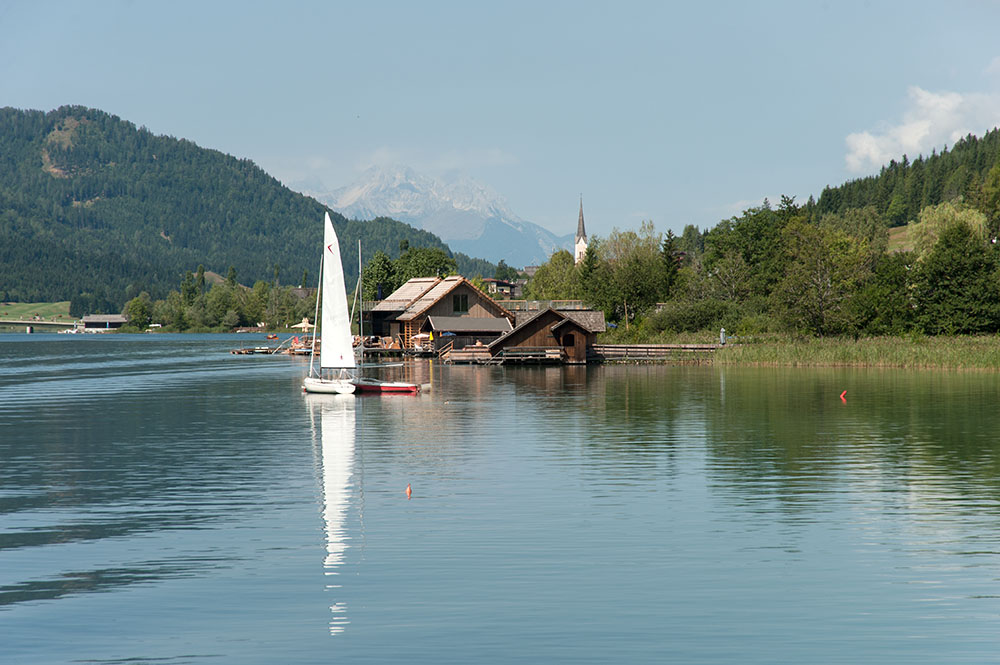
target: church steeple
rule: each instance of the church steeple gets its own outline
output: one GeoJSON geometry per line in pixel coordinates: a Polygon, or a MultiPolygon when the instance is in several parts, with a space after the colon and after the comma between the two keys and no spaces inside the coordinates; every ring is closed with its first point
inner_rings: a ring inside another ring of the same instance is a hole
{"type": "Polygon", "coordinates": [[[582,193],[580,199],[580,207],[579,212],[578,227],[575,239],[574,253],[575,263],[579,263],[583,260],[588,244],[585,228],[582,200],[582,193]]]}

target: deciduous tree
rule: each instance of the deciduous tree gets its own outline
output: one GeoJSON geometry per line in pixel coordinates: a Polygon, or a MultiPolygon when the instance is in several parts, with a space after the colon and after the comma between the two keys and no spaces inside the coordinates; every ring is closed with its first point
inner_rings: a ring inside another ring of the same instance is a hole
{"type": "Polygon", "coordinates": [[[918,264],[915,282],[916,319],[919,326],[928,334],[995,333],[1000,325],[1000,286],[995,255],[967,224],[950,224],[943,229],[936,243],[918,264]]]}
{"type": "Polygon", "coordinates": [[[840,334],[854,330],[857,326],[856,311],[851,302],[870,273],[873,256],[866,242],[852,237],[840,231],[829,231],[808,223],[797,221],[790,224],[783,233],[783,244],[788,254],[785,272],[772,295],[776,312],[792,329],[817,335],[840,334]]]}

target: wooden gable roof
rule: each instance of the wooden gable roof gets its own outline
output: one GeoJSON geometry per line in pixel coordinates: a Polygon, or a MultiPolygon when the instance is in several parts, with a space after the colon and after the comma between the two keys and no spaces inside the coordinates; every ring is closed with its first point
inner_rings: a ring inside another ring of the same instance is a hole
{"type": "Polygon", "coordinates": [[[565,315],[568,319],[575,321],[579,326],[589,332],[596,333],[602,333],[606,331],[606,324],[604,312],[599,310],[561,310],[561,313],[565,315]]]}
{"type": "Polygon", "coordinates": [[[404,311],[437,285],[442,279],[435,277],[427,277],[423,278],[414,278],[409,280],[373,307],[372,311],[384,312],[404,311]]]}
{"type": "MultiPolygon", "coordinates": [[[[588,310],[566,309],[556,307],[552,307],[553,310],[557,311],[566,318],[571,319],[575,321],[589,332],[596,333],[601,333],[606,331],[606,324],[603,311],[597,310],[588,310]]],[[[518,311],[517,314],[518,321],[515,323],[515,327],[534,318],[539,312],[545,310],[534,310],[532,311],[518,311]]]]}
{"type": "Polygon", "coordinates": [[[564,329],[571,328],[575,328],[584,333],[590,333],[594,332],[578,321],[570,317],[566,317],[561,321],[550,328],[554,332],[564,329]]]}
{"type": "Polygon", "coordinates": [[[548,319],[557,324],[568,319],[563,313],[551,308],[548,308],[540,311],[517,325],[514,329],[495,340],[488,345],[489,351],[493,353],[511,344],[516,344],[523,338],[530,337],[533,331],[547,324],[542,319],[548,319]]]}
{"type": "Polygon", "coordinates": [[[441,280],[425,291],[407,307],[405,311],[396,318],[400,321],[410,321],[419,317],[461,285],[465,285],[479,296],[480,303],[488,310],[492,310],[497,317],[504,317],[514,321],[514,315],[499,304],[488,295],[477,288],[465,278],[460,276],[451,276],[441,280]]]}

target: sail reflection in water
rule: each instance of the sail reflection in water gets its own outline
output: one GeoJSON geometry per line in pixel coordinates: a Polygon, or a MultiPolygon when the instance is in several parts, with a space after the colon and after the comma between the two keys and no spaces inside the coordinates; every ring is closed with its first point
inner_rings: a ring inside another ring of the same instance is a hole
{"type": "MultiPolygon", "coordinates": [[[[355,411],[356,401],[353,395],[332,395],[306,395],[312,426],[314,441],[318,440],[321,463],[323,498],[323,518],[325,525],[327,555],[324,561],[325,575],[338,576],[348,546],[349,534],[345,524],[349,505],[351,480],[354,458],[355,436],[355,411]]],[[[343,632],[349,622],[346,612],[346,603],[336,601],[330,608],[333,615],[330,622],[330,633],[335,634],[343,632]]],[[[325,588],[332,590],[340,589],[342,585],[331,582],[325,588]]]]}

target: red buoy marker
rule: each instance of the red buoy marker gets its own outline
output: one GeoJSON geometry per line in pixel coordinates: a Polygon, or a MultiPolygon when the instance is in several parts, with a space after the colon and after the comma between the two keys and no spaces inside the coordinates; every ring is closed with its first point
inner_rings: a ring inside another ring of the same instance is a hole
{"type": "Polygon", "coordinates": [[[840,398],[842,401],[842,402],[846,403],[846,396],[845,398],[847,391],[845,390],[841,393],[840,398]]]}
{"type": "Polygon", "coordinates": [[[406,495],[408,499],[408,501],[411,497],[412,492],[410,484],[408,484],[406,490],[406,495]]]}

